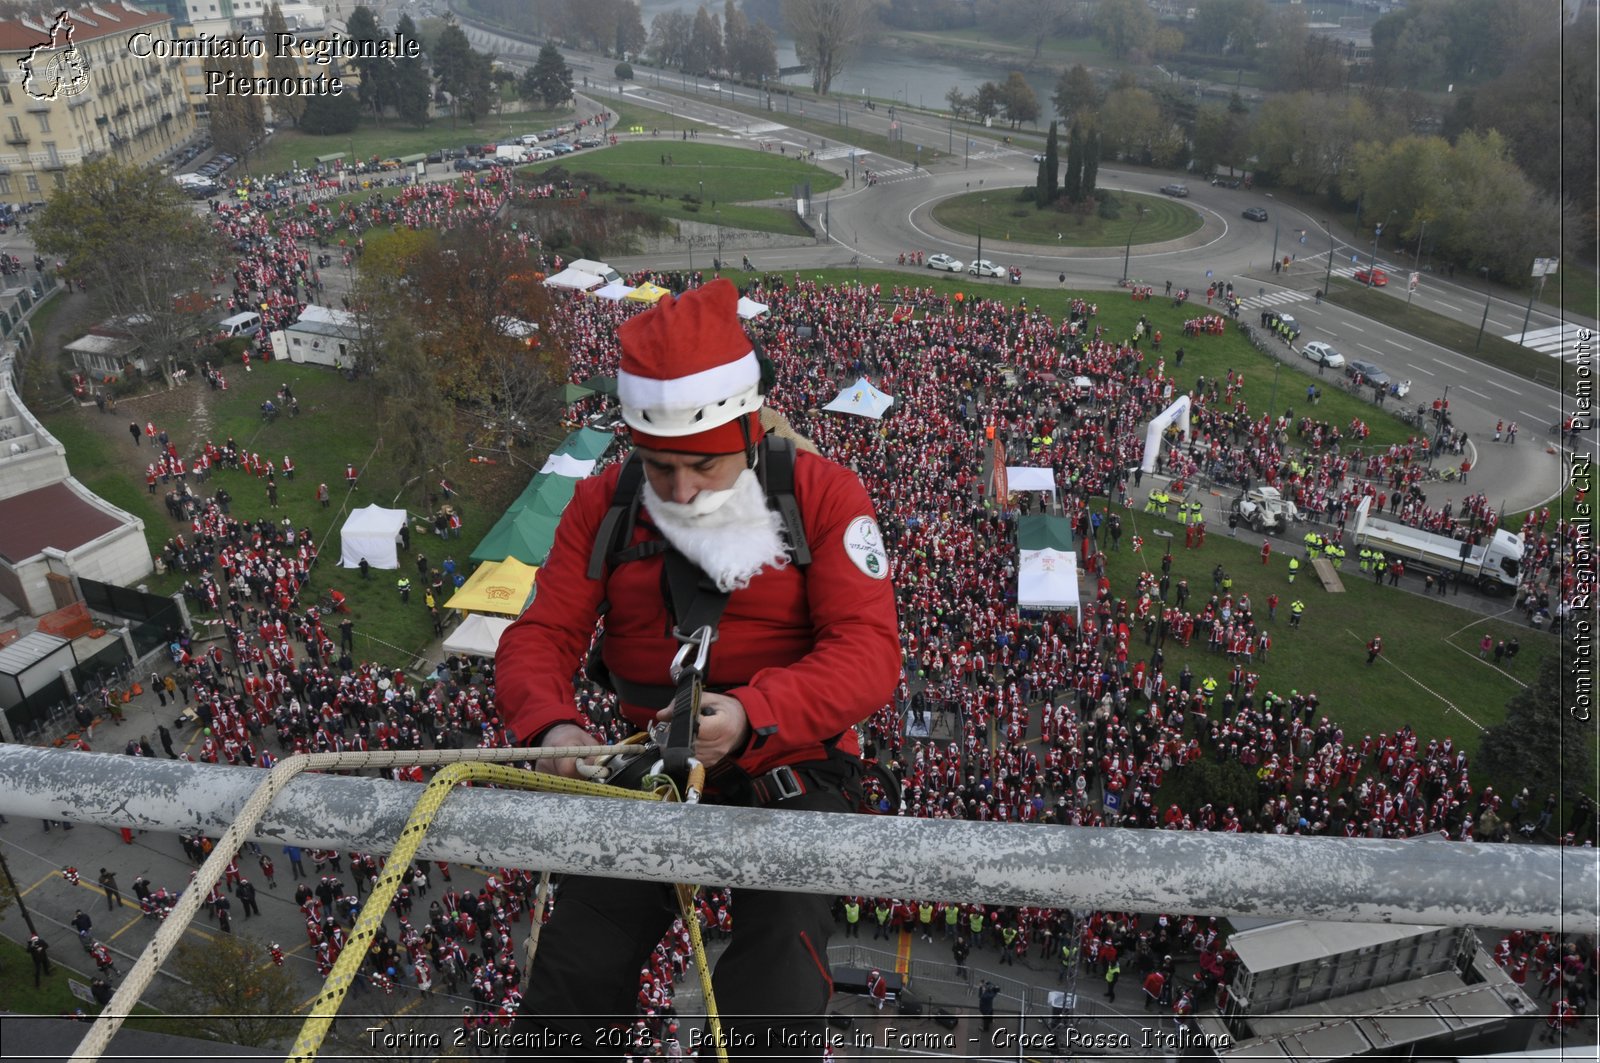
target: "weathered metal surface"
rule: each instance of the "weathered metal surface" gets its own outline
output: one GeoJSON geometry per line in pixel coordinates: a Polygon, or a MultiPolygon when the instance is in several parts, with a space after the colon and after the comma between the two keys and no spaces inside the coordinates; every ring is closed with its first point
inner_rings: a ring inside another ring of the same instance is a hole
{"type": "MultiPolygon", "coordinates": [[[[1594,924],[1600,892],[1600,852],[1591,849],[1459,843],[1420,845],[1397,841],[1058,827],[792,812],[710,806],[689,807],[472,788],[453,796],[440,811],[420,854],[429,859],[585,873],[666,882],[685,881],[822,893],[853,893],[1018,905],[1446,925],[1486,925],[1551,930],[1594,924]]],[[[200,829],[219,836],[264,776],[260,770],[0,745],[0,813],[166,831],[200,829]]],[[[255,834],[258,841],[383,852],[391,849],[421,787],[366,777],[305,775],[286,787],[255,834]]]]}

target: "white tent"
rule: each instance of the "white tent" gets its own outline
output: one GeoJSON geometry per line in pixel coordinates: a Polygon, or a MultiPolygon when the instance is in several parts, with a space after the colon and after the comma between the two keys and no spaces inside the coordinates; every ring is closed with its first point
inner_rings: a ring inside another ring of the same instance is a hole
{"type": "Polygon", "coordinates": [[[823,408],[829,411],[856,415],[880,420],[895,400],[873,386],[866,378],[862,377],[853,384],[842,389],[838,396],[823,408]]]}
{"type": "Polygon", "coordinates": [[[1048,468],[1006,466],[1007,491],[1014,493],[1033,491],[1048,493],[1054,496],[1057,490],[1053,469],[1048,468]]]}
{"type": "Polygon", "coordinates": [[[606,282],[601,277],[579,270],[569,268],[549,277],[544,282],[545,286],[581,291],[589,291],[600,287],[606,282]]]}
{"type": "Polygon", "coordinates": [[[1176,421],[1180,423],[1182,435],[1186,441],[1190,435],[1190,397],[1186,394],[1180,396],[1165,410],[1151,421],[1147,433],[1147,437],[1140,468],[1145,472],[1152,472],[1157,456],[1160,452],[1162,434],[1168,426],[1176,421]]]}
{"type": "Polygon", "coordinates": [[[1018,609],[1079,609],[1079,593],[1075,552],[1044,549],[1020,551],[1018,575],[1018,609]]]}
{"type": "Polygon", "coordinates": [[[399,565],[396,548],[407,519],[406,511],[372,505],[351,513],[341,531],[341,550],[340,567],[357,568],[364,557],[371,567],[382,569],[397,569],[399,565]]]}
{"type": "Polygon", "coordinates": [[[757,317],[768,312],[769,306],[741,295],[737,305],[737,312],[740,318],[749,319],[757,317]]]}
{"type": "Polygon", "coordinates": [[[576,479],[583,479],[591,474],[596,464],[596,460],[580,458],[570,454],[551,454],[539,471],[542,475],[546,473],[576,479]]]}
{"type": "Polygon", "coordinates": [[[594,296],[615,302],[622,300],[635,289],[619,281],[614,281],[592,292],[594,296]]]}
{"type": "Polygon", "coordinates": [[[480,614],[469,614],[463,621],[444,641],[443,648],[446,653],[460,653],[493,658],[496,652],[500,638],[513,621],[507,617],[493,617],[480,614]]]}

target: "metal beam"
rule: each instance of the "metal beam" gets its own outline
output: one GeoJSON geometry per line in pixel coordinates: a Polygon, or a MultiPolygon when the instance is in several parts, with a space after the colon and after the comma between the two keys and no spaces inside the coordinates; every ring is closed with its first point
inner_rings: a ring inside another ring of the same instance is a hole
{"type": "MultiPolygon", "coordinates": [[[[472,788],[446,802],[418,855],[430,859],[668,882],[684,881],[829,894],[844,893],[1065,908],[1563,930],[1591,928],[1600,909],[1600,851],[1549,846],[1457,843],[1420,846],[1403,841],[1067,827],[666,805],[472,788]]],[[[260,770],[0,744],[0,813],[170,832],[198,829],[219,837],[266,774],[260,770]]],[[[363,777],[305,774],[286,786],[255,834],[257,841],[384,852],[391,849],[422,787],[363,777]]],[[[371,755],[370,766],[401,761],[389,755],[371,755]]]]}

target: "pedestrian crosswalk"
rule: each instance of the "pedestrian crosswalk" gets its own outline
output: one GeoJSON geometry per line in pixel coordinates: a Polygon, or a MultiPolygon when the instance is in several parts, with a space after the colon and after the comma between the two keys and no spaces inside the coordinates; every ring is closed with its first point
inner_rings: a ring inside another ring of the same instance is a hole
{"type": "Polygon", "coordinates": [[[1593,332],[1585,326],[1565,322],[1553,326],[1531,329],[1524,334],[1521,330],[1504,335],[1503,338],[1564,361],[1575,362],[1593,358],[1594,351],[1593,332]]]}
{"type": "Polygon", "coordinates": [[[1303,291],[1285,289],[1249,297],[1241,299],[1241,306],[1245,309],[1255,309],[1298,302],[1311,298],[1310,294],[1303,291]]]}

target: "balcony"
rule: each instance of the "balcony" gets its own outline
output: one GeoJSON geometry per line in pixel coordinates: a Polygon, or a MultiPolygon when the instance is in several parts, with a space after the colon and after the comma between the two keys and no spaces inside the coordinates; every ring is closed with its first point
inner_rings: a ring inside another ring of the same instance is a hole
{"type": "Polygon", "coordinates": [[[17,146],[24,146],[30,143],[31,139],[27,134],[21,133],[8,133],[4,139],[6,144],[17,146]]]}

